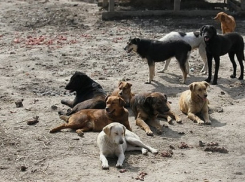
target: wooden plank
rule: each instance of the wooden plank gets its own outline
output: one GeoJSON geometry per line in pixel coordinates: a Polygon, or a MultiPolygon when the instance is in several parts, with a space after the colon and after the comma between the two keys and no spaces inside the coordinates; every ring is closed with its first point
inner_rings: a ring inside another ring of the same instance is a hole
{"type": "Polygon", "coordinates": [[[170,10],[150,10],[146,11],[121,11],[107,12],[103,12],[102,15],[102,19],[105,20],[122,19],[126,18],[141,17],[160,16],[178,16],[189,17],[204,16],[208,16],[213,17],[219,12],[221,11],[217,10],[191,10],[193,11],[185,10],[176,11],[170,10]]]}

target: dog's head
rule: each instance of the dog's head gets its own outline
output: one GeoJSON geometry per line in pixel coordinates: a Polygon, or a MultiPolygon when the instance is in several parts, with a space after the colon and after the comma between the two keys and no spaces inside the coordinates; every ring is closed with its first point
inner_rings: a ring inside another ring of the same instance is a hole
{"type": "Polygon", "coordinates": [[[138,38],[131,39],[131,37],[127,43],[127,46],[123,49],[126,51],[128,52],[126,53],[130,53],[132,51],[137,52],[138,46],[139,41],[140,43],[140,39],[138,38]]]}
{"type": "Polygon", "coordinates": [[[191,91],[192,96],[201,100],[204,101],[207,99],[207,88],[209,85],[210,84],[205,81],[201,81],[203,82],[194,82],[189,85],[189,88],[191,91]]]}
{"type": "Polygon", "coordinates": [[[92,80],[84,73],[76,71],[70,79],[69,83],[66,85],[65,89],[70,91],[70,92],[82,90],[82,89],[87,87],[88,85],[92,83],[92,80]]]}
{"type": "Polygon", "coordinates": [[[227,17],[229,16],[227,14],[223,12],[219,12],[216,16],[217,17],[212,18],[215,20],[219,20],[221,22],[225,22],[227,17]]]}
{"type": "Polygon", "coordinates": [[[120,81],[118,85],[119,92],[119,96],[122,97],[122,96],[131,94],[131,88],[132,84],[128,82],[122,81],[120,81]]]}
{"type": "Polygon", "coordinates": [[[125,105],[126,104],[124,100],[121,98],[117,96],[107,96],[105,100],[106,104],[106,109],[105,107],[107,114],[111,114],[115,115],[120,114],[117,112],[121,112],[120,111],[125,105]]]}
{"type": "Polygon", "coordinates": [[[203,25],[205,26],[201,27],[200,32],[201,36],[205,37],[204,38],[204,41],[207,42],[211,41],[209,40],[211,39],[215,36],[217,35],[217,31],[214,26],[210,25],[203,25]]]}
{"type": "Polygon", "coordinates": [[[148,96],[146,97],[145,104],[151,107],[153,110],[154,115],[163,114],[166,112],[168,112],[170,110],[169,105],[167,100],[167,96],[165,94],[158,92],[154,92],[152,93],[148,96]]]}
{"type": "Polygon", "coordinates": [[[123,125],[119,123],[115,122],[111,123],[104,127],[103,130],[106,135],[112,139],[113,143],[118,144],[119,144],[119,145],[124,143],[125,141],[124,136],[125,138],[126,127],[123,125]]]}

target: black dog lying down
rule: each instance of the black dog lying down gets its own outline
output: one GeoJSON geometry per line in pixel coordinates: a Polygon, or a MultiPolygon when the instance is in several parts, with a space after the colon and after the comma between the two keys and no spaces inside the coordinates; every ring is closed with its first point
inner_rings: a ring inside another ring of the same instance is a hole
{"type": "Polygon", "coordinates": [[[213,81],[212,85],[213,84],[217,84],[219,66],[220,64],[220,56],[224,55],[228,53],[233,66],[233,74],[229,77],[234,78],[236,77],[236,68],[237,66],[234,59],[235,54],[237,58],[240,65],[240,75],[239,80],[243,80],[244,68],[243,62],[244,58],[244,42],[242,36],[235,32],[224,34],[226,35],[218,35],[216,29],[211,25],[205,25],[200,29],[201,34],[204,38],[204,40],[206,44],[206,51],[208,63],[208,78],[204,81],[210,82],[212,77],[212,58],[214,58],[215,62],[215,71],[213,81]]]}
{"type": "Polygon", "coordinates": [[[187,43],[181,40],[165,41],[158,41],[145,39],[133,38],[135,39],[130,39],[126,47],[124,48],[128,53],[132,51],[132,50],[137,53],[144,59],[146,59],[149,67],[149,74],[148,81],[145,83],[151,83],[152,80],[155,75],[155,62],[165,61],[166,60],[172,57],[176,58],[179,64],[183,74],[183,83],[185,83],[187,75],[189,71],[188,64],[187,60],[189,56],[191,50],[191,46],[187,43]]]}
{"type": "MultiPolygon", "coordinates": [[[[76,96],[74,100],[73,101],[65,100],[61,100],[61,103],[66,105],[72,108],[72,110],[66,114],[70,115],[80,110],[85,109],[104,109],[106,105],[105,103],[105,99],[106,95],[104,91],[100,85],[85,74],[81,72],[75,72],[75,74],[71,77],[69,82],[66,86],[65,89],[70,91],[71,92],[76,92],[76,96]]],[[[59,114],[63,114],[65,113],[61,113],[59,114]]]]}

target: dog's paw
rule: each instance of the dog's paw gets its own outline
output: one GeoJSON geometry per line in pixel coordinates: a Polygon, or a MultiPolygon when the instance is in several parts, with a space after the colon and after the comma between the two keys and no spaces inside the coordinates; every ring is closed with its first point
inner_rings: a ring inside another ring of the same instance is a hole
{"type": "Polygon", "coordinates": [[[212,84],[213,85],[217,85],[217,81],[213,81],[212,84]]]}
{"type": "Polygon", "coordinates": [[[158,152],[158,150],[153,148],[152,147],[151,151],[153,154],[157,154],[158,152]]]}
{"type": "Polygon", "coordinates": [[[230,75],[230,78],[236,78],[236,75],[232,75],[234,74],[230,75]]]}
{"type": "Polygon", "coordinates": [[[207,125],[211,125],[211,121],[209,120],[207,121],[205,121],[206,126],[207,125]]]}
{"type": "Polygon", "coordinates": [[[205,122],[203,120],[199,120],[196,122],[200,125],[204,124],[205,122]]]}
{"type": "Polygon", "coordinates": [[[102,169],[105,170],[109,169],[109,165],[107,164],[102,164],[102,169]]]}
{"type": "Polygon", "coordinates": [[[210,83],[211,79],[209,78],[205,79],[206,82],[210,83]]]}
{"type": "Polygon", "coordinates": [[[122,168],[122,164],[117,163],[116,166],[118,168],[122,168]]]}
{"type": "Polygon", "coordinates": [[[151,131],[146,131],[146,134],[149,136],[153,136],[153,132],[151,131]]]}
{"type": "Polygon", "coordinates": [[[242,80],[243,80],[243,77],[241,76],[237,79],[242,80]]]}
{"type": "Polygon", "coordinates": [[[142,148],[142,154],[145,155],[148,153],[148,150],[144,148],[142,148]]]}
{"type": "Polygon", "coordinates": [[[156,131],[158,135],[160,135],[164,132],[163,131],[158,129],[157,131],[156,131]]]}
{"type": "Polygon", "coordinates": [[[151,81],[146,81],[145,84],[151,84],[151,81]]]}
{"type": "Polygon", "coordinates": [[[78,136],[83,137],[84,136],[84,132],[82,130],[78,129],[77,131],[76,129],[76,134],[77,132],[78,136]]]}

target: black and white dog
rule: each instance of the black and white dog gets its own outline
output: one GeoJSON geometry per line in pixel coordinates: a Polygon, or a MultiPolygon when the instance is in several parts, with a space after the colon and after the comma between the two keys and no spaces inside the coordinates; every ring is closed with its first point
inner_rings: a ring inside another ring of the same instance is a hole
{"type": "Polygon", "coordinates": [[[184,82],[185,84],[187,75],[189,72],[188,62],[187,61],[191,50],[191,46],[187,43],[181,40],[175,41],[164,42],[160,41],[145,39],[133,38],[135,39],[130,39],[127,45],[124,49],[129,53],[129,52],[133,51],[137,53],[144,59],[146,59],[147,62],[149,67],[149,74],[148,81],[145,83],[151,83],[152,80],[155,75],[155,62],[165,61],[166,60],[172,57],[176,58],[182,71],[183,75],[183,84],[184,82]]]}
{"type": "Polygon", "coordinates": [[[206,51],[208,63],[208,78],[204,81],[210,82],[212,77],[212,60],[214,57],[215,63],[215,71],[213,80],[212,84],[216,85],[217,83],[219,66],[220,64],[220,56],[224,55],[228,53],[233,66],[233,73],[230,77],[235,79],[236,75],[236,68],[237,66],[234,59],[235,54],[237,58],[240,65],[240,75],[239,80],[243,80],[244,68],[243,62],[244,58],[244,43],[243,39],[241,35],[235,32],[224,34],[226,35],[218,35],[216,29],[211,25],[206,25],[201,28],[200,32],[203,37],[206,44],[206,51]]]}
{"type": "MultiPolygon", "coordinates": [[[[206,74],[207,72],[207,60],[205,47],[206,47],[205,43],[202,36],[201,36],[199,31],[193,32],[176,32],[174,31],[167,34],[160,39],[158,40],[160,41],[167,42],[171,41],[182,40],[186,42],[191,46],[192,50],[198,48],[199,52],[199,54],[201,57],[204,63],[202,70],[201,68],[201,73],[206,74]]],[[[157,72],[163,72],[167,69],[171,59],[169,59],[165,61],[164,68],[157,72]]]]}

